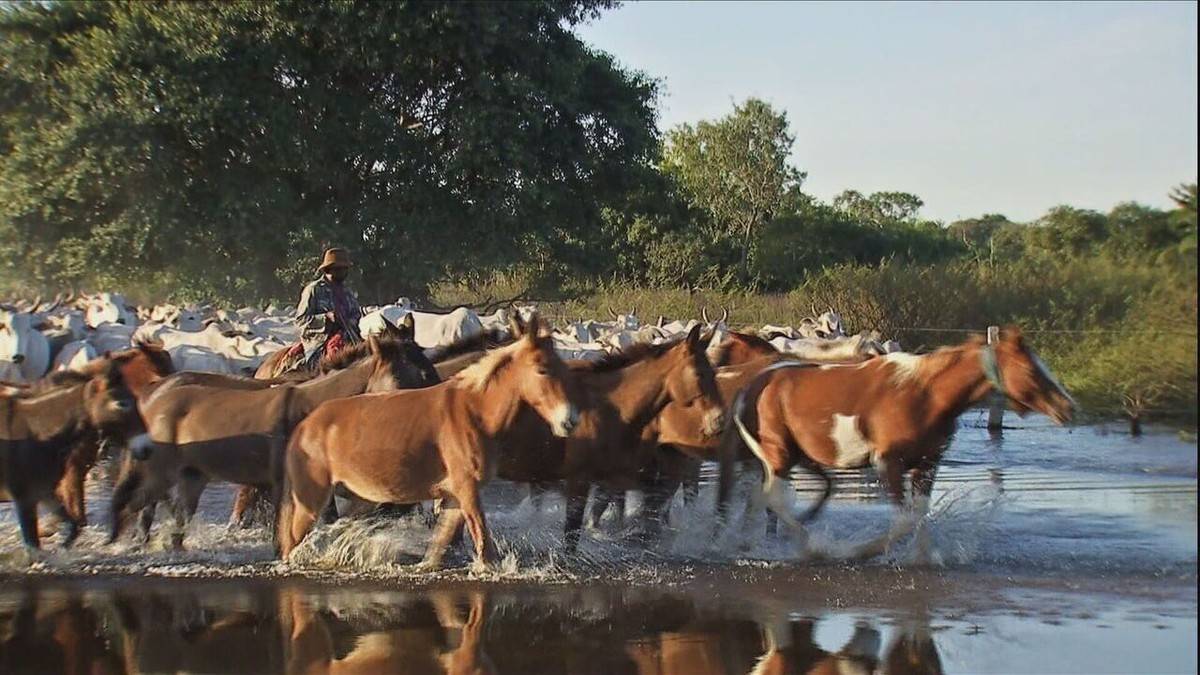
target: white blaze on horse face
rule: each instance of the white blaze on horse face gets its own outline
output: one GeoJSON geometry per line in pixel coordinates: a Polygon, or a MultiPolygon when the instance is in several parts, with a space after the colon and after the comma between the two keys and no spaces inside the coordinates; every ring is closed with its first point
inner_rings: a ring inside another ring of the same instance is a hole
{"type": "Polygon", "coordinates": [[[836,414],[832,415],[832,427],[830,435],[836,450],[834,463],[837,468],[855,468],[864,466],[872,461],[874,452],[872,444],[863,436],[858,427],[858,416],[836,414]]]}

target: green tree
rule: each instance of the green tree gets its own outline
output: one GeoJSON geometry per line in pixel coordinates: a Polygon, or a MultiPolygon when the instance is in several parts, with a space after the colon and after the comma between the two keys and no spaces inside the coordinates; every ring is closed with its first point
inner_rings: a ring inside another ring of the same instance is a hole
{"type": "Polygon", "coordinates": [[[1109,235],[1109,225],[1105,215],[1096,211],[1062,205],[1054,207],[1025,231],[1029,248],[1044,254],[1065,254],[1077,256],[1094,251],[1099,243],[1103,242],[1109,235]]]}
{"type": "Polygon", "coordinates": [[[799,188],[805,177],[804,173],[789,165],[788,158],[794,141],[785,113],[776,111],[764,101],[750,97],[744,104],[736,105],[733,114],[714,122],[705,121],[693,126],[685,124],[670,131],[664,151],[664,170],[676,178],[688,199],[710,215],[713,228],[711,235],[714,242],[727,241],[738,251],[738,280],[744,284],[748,279],[750,255],[764,225],[774,218],[792,190],[799,188]]]}
{"type": "Polygon", "coordinates": [[[866,196],[855,190],[845,190],[834,198],[833,207],[841,211],[856,221],[866,225],[881,227],[914,220],[924,203],[919,197],[910,193],[891,191],[876,192],[866,196]]]}
{"type": "Polygon", "coordinates": [[[581,43],[571,30],[616,3],[609,0],[533,1],[502,3],[422,2],[366,3],[331,0],[303,3],[272,0],[216,2],[97,2],[22,4],[0,9],[0,229],[10,243],[0,257],[47,280],[118,282],[133,280],[186,285],[213,296],[292,293],[325,243],[348,245],[360,261],[363,291],[371,299],[421,292],[430,279],[483,273],[523,260],[581,256],[590,234],[602,228],[601,208],[628,189],[628,176],[654,161],[659,141],[653,120],[657,83],[581,43]]]}

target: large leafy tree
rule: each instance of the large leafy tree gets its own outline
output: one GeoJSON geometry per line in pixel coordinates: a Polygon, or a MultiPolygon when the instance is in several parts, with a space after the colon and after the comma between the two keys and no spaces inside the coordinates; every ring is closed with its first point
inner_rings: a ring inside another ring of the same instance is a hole
{"type": "Polygon", "coordinates": [[[805,174],[790,165],[788,160],[794,140],[785,113],[776,111],[764,101],[752,98],[735,107],[733,114],[715,121],[703,121],[695,126],[684,124],[670,131],[664,151],[664,169],[677,180],[691,203],[707,212],[714,226],[712,236],[717,243],[730,242],[738,253],[738,280],[744,282],[748,279],[750,254],[764,225],[777,216],[788,198],[803,182],[805,174]]]}
{"type": "Polygon", "coordinates": [[[615,4],[609,0],[495,2],[256,2],[96,2],[25,4],[0,8],[0,229],[9,243],[0,257],[44,280],[151,280],[179,284],[224,297],[290,293],[326,243],[346,245],[357,255],[370,299],[420,292],[428,281],[447,275],[470,275],[529,258],[532,252],[576,251],[601,224],[601,207],[625,190],[630,170],[652,161],[657,145],[653,106],[657,84],[581,43],[571,29],[615,4]]]}

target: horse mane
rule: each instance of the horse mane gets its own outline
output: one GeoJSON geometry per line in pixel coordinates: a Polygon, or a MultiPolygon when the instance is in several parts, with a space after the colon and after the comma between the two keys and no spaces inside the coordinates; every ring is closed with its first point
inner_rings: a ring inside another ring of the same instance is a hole
{"type": "Polygon", "coordinates": [[[491,329],[481,333],[460,339],[450,345],[432,348],[431,363],[438,364],[457,356],[468,353],[481,351],[506,346],[515,342],[517,338],[500,329],[491,329]]]}
{"type": "Polygon", "coordinates": [[[987,343],[982,335],[971,334],[963,344],[944,346],[926,354],[916,355],[900,352],[884,355],[870,359],[866,362],[881,361],[891,363],[896,366],[891,378],[895,384],[902,385],[913,381],[926,386],[934,377],[960,362],[968,348],[979,346],[987,343]]]}
{"type": "Polygon", "coordinates": [[[460,387],[473,391],[482,392],[495,373],[512,360],[514,353],[520,349],[523,344],[519,338],[509,344],[491,349],[478,361],[464,369],[449,380],[457,382],[460,387]]]}
{"type": "Polygon", "coordinates": [[[682,341],[678,339],[658,344],[648,343],[637,343],[625,349],[609,353],[601,358],[594,361],[570,361],[571,370],[597,373],[610,372],[622,369],[634,363],[657,358],[668,352],[682,341]]]}

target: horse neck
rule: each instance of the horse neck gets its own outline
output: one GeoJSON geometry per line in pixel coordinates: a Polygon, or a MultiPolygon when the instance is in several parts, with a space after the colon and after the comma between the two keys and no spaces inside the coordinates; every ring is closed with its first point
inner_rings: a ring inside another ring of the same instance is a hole
{"type": "Polygon", "coordinates": [[[953,353],[943,356],[948,360],[944,367],[930,377],[926,387],[931,404],[929,413],[933,421],[938,422],[956,418],[970,407],[982,401],[993,389],[982,367],[980,347],[971,345],[963,347],[953,353]]]}
{"type": "Polygon", "coordinates": [[[719,390],[727,404],[733,401],[739,391],[756,378],[761,371],[768,366],[782,359],[782,355],[764,356],[748,362],[721,367],[718,371],[716,381],[719,390]]]}
{"type": "Polygon", "coordinates": [[[84,385],[78,384],[47,394],[28,399],[19,399],[15,401],[17,408],[24,417],[24,424],[32,433],[35,440],[42,441],[63,441],[80,435],[86,431],[88,424],[85,408],[84,385]]]}
{"type": "Polygon", "coordinates": [[[581,382],[588,388],[593,396],[606,399],[626,422],[636,422],[647,423],[664,408],[669,401],[667,378],[676,361],[669,353],[659,356],[641,360],[614,371],[581,378],[581,382]]]}
{"type": "Polygon", "coordinates": [[[347,367],[307,381],[294,385],[295,394],[299,400],[314,408],[324,401],[358,395],[365,392],[375,365],[373,358],[364,358],[347,367]]]}
{"type": "Polygon", "coordinates": [[[471,417],[477,420],[481,430],[486,436],[494,438],[502,434],[513,426],[524,400],[515,392],[515,378],[520,374],[511,366],[507,366],[494,375],[482,389],[467,387],[457,387],[453,390],[461,403],[469,412],[471,417]]]}

